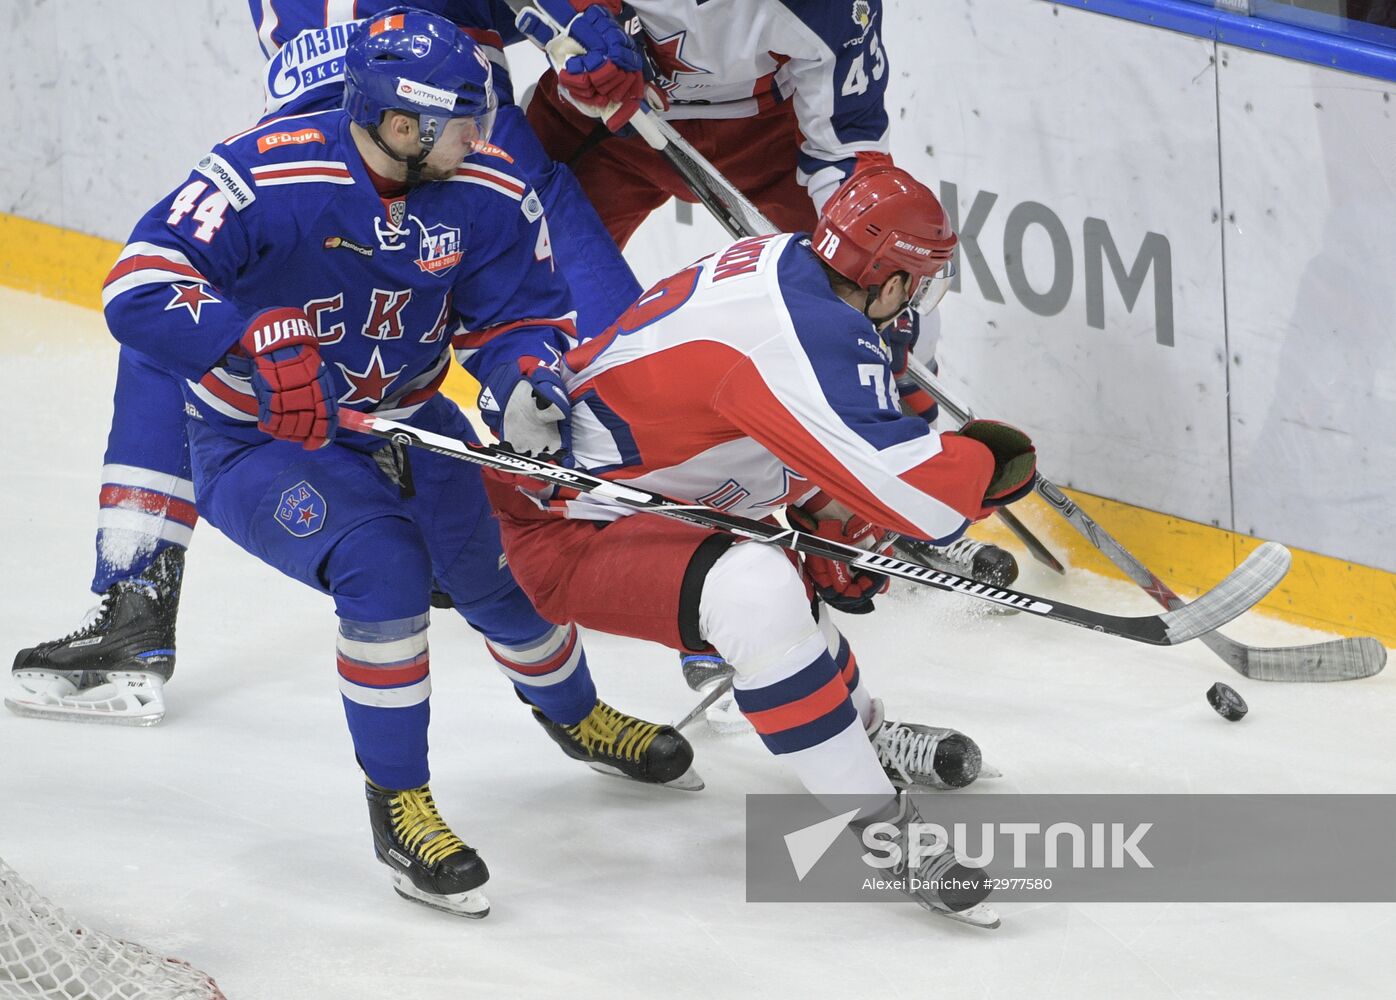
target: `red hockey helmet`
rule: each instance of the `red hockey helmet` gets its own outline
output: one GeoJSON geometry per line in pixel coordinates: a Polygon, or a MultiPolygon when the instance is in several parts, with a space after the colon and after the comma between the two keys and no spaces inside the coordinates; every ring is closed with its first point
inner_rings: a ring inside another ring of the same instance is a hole
{"type": "Polygon", "coordinates": [[[958,241],[935,194],[905,171],[889,165],[878,165],[855,172],[829,199],[813,234],[814,251],[834,270],[863,288],[880,285],[899,270],[910,274],[910,306],[923,315],[932,311],[944,295],[954,274],[953,254],[958,241]]]}

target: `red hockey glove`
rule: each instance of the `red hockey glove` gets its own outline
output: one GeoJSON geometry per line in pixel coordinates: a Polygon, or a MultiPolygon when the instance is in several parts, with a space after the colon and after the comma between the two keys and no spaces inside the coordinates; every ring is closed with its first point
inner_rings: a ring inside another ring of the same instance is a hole
{"type": "Polygon", "coordinates": [[[241,348],[254,361],[251,379],[259,409],[258,428],[275,437],[300,443],[307,451],[323,447],[333,438],[337,422],[337,401],[331,380],[321,361],[315,331],[304,311],[296,308],[277,308],[263,311],[254,317],[240,341],[241,348]]]}
{"type": "MultiPolygon", "coordinates": [[[[890,549],[891,537],[822,492],[804,504],[787,508],[786,516],[791,526],[828,540],[880,552],[890,549]]],[[[890,580],[886,575],[855,568],[823,557],[804,554],[804,571],[820,598],[831,607],[852,614],[864,614],[873,610],[873,597],[887,589],[890,580]]]]}
{"type": "Polygon", "coordinates": [[[1036,475],[1036,460],[1035,449],[1029,437],[1022,431],[1010,425],[991,420],[975,419],[965,424],[955,433],[977,441],[989,448],[995,460],[994,472],[986,491],[981,517],[987,516],[995,508],[1008,505],[1031,492],[1036,475]]]}

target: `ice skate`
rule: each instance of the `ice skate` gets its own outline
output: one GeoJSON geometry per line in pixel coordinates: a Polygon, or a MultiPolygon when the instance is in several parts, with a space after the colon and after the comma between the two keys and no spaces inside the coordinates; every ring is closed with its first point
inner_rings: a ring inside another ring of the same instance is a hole
{"type": "Polygon", "coordinates": [[[681,665],[685,681],[692,690],[705,697],[721,685],[727,684],[727,691],[703,710],[704,719],[709,729],[718,734],[731,734],[749,731],[752,727],[737,707],[730,683],[735,674],[735,669],[716,653],[681,654],[681,665]]]}
{"type": "Polygon", "coordinates": [[[488,914],[490,905],[480,888],[490,877],[484,861],[448,827],[438,812],[428,786],[410,790],[392,791],[366,780],[366,791],[376,857],[392,870],[395,890],[403,898],[459,916],[481,918],[488,914]]]}
{"type": "Polygon", "coordinates": [[[943,548],[927,542],[905,539],[898,540],[896,547],[917,560],[938,570],[972,578],[978,581],[1000,587],[1010,586],[1019,576],[1019,568],[1013,555],[1000,547],[964,536],[943,548]]]}
{"type": "Polygon", "coordinates": [[[79,628],[65,637],[20,650],[13,661],[11,690],[3,700],[11,711],[22,716],[140,726],[156,725],[165,715],[163,684],[171,677],[175,662],[175,630],[185,550],[171,546],[160,553],[141,577],[118,582],[106,591],[79,628]]]}
{"type": "Polygon", "coordinates": [[[983,765],[981,752],[974,740],[955,730],[925,725],[894,722],[886,719],[881,699],[873,699],[873,716],[866,728],[879,760],[894,785],[901,789],[917,786],[939,789],[964,788],[981,776],[990,777],[998,776],[999,772],[983,765]]]}
{"type": "Polygon", "coordinates": [[[984,901],[991,892],[984,870],[960,864],[952,844],[945,840],[938,844],[930,844],[922,833],[919,844],[912,841],[910,826],[927,822],[905,792],[898,797],[896,815],[881,821],[896,828],[892,837],[880,836],[878,841],[889,846],[895,845],[897,861],[882,876],[903,881],[901,891],[925,909],[940,916],[987,929],[997,928],[1001,922],[998,913],[984,901]]]}
{"type": "Polygon", "coordinates": [[[598,772],[616,775],[647,783],[659,784],[684,790],[702,790],[704,783],[692,766],[693,750],[688,741],[671,726],[650,723],[619,711],[598,699],[590,714],[575,725],[564,726],[552,721],[537,708],[533,708],[534,717],[569,757],[586,763],[598,772]]]}

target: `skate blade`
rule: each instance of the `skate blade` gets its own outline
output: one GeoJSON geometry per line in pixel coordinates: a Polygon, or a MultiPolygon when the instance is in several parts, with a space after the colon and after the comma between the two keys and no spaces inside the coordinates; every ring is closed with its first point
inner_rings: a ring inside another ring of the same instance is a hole
{"type": "Polygon", "coordinates": [[[490,911],[490,903],[480,889],[469,890],[461,893],[437,895],[425,892],[413,884],[409,877],[401,873],[393,872],[394,891],[404,899],[434,909],[454,915],[472,919],[484,918],[490,911]]]}
{"type": "Polygon", "coordinates": [[[705,782],[692,766],[686,772],[678,777],[667,782],[646,782],[626,774],[619,769],[601,762],[587,761],[587,765],[598,773],[643,784],[647,784],[687,791],[699,791],[705,788],[705,782]]]}
{"type": "Polygon", "coordinates": [[[166,710],[163,694],[163,676],[141,671],[115,671],[108,673],[106,683],[79,691],[66,676],[45,671],[26,670],[12,673],[12,690],[4,699],[4,705],[14,714],[24,717],[97,724],[143,727],[153,726],[163,720],[166,710]]]}
{"type": "Polygon", "coordinates": [[[957,922],[985,929],[998,929],[1001,925],[1000,915],[989,904],[982,902],[961,911],[952,911],[918,900],[919,905],[930,913],[957,922]]]}
{"type": "Polygon", "coordinates": [[[750,723],[743,718],[731,721],[725,720],[715,720],[708,717],[705,721],[709,731],[716,735],[725,736],[737,735],[754,731],[750,723]]]}

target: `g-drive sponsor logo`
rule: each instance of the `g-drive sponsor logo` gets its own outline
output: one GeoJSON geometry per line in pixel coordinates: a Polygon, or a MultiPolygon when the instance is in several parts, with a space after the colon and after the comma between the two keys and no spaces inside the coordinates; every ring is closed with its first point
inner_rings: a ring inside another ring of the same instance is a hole
{"type": "Polygon", "coordinates": [[[457,99],[454,93],[400,77],[396,90],[397,95],[414,104],[445,110],[453,109],[457,99]]]}
{"type": "Polygon", "coordinates": [[[197,163],[195,170],[212,181],[227,197],[229,202],[236,211],[242,211],[255,200],[256,196],[251,186],[224,160],[216,154],[210,152],[197,163]]]}

